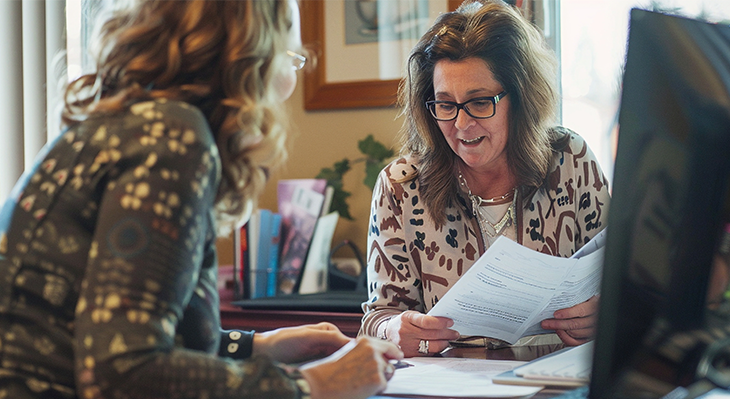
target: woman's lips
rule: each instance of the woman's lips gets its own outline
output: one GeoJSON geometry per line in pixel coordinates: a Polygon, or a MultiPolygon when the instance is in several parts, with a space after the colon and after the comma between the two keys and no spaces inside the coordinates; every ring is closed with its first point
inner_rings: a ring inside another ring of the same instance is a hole
{"type": "Polygon", "coordinates": [[[463,144],[468,145],[472,145],[480,143],[484,138],[486,136],[482,136],[472,139],[459,139],[463,144]]]}

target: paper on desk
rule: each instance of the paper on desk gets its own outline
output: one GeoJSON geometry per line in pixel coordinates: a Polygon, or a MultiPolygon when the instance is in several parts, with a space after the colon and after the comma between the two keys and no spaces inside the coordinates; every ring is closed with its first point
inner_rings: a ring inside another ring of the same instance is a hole
{"type": "Polygon", "coordinates": [[[450,397],[503,398],[511,398],[531,395],[539,391],[542,387],[530,387],[493,384],[490,378],[503,372],[508,371],[526,363],[515,361],[457,358],[409,358],[404,360],[414,366],[396,370],[383,393],[385,395],[441,396],[450,397]]]}
{"type": "Polygon", "coordinates": [[[553,332],[540,327],[540,321],[552,317],[554,311],[583,302],[598,293],[603,259],[603,247],[579,258],[564,258],[547,255],[522,246],[505,237],[500,237],[489,248],[427,314],[454,319],[453,328],[463,335],[492,337],[513,343],[523,336],[553,332]]]}

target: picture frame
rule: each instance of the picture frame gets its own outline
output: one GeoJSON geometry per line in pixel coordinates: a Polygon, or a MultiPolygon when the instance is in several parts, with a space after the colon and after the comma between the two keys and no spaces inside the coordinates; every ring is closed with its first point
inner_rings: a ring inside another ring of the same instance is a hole
{"type": "MultiPolygon", "coordinates": [[[[325,7],[342,6],[347,0],[310,0],[301,2],[302,34],[303,45],[316,57],[315,67],[305,70],[304,79],[304,110],[346,109],[352,108],[392,107],[396,105],[397,90],[401,80],[399,76],[386,79],[370,78],[332,81],[328,79],[327,62],[328,57],[337,58],[338,54],[329,54],[326,50],[326,42],[328,37],[332,38],[332,34],[326,30],[325,7]]],[[[438,2],[443,3],[444,12],[455,10],[462,0],[427,0],[431,2],[438,2]]],[[[401,66],[397,64],[399,71],[401,66]]]]}

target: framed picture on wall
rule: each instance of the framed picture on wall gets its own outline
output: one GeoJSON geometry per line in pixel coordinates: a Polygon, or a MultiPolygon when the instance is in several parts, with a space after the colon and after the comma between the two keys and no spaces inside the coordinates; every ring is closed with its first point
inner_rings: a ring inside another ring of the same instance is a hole
{"type": "Polygon", "coordinates": [[[395,105],[397,90],[409,52],[440,13],[456,9],[462,0],[309,0],[301,2],[303,44],[316,56],[316,67],[305,71],[304,80],[305,101],[304,106],[306,110],[350,108],[386,107],[395,105]]]}

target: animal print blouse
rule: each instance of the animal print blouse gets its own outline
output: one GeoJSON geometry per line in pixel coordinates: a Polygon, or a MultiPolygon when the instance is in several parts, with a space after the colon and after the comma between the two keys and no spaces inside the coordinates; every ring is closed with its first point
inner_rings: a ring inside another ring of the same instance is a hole
{"type": "Polygon", "coordinates": [[[234,360],[251,355],[252,333],[220,331],[214,220],[211,213],[220,179],[220,158],[211,132],[201,111],[185,103],[159,100],[134,104],[127,113],[90,119],[64,132],[16,187],[0,215],[0,397],[25,398],[228,398],[299,397],[298,388],[283,368],[262,357],[234,360]],[[232,358],[217,357],[218,351],[232,358]]]}
{"type": "MultiPolygon", "coordinates": [[[[364,315],[360,333],[376,337],[378,325],[388,318],[407,309],[427,313],[449,289],[487,249],[466,193],[459,192],[459,204],[446,209],[447,221],[445,226],[437,229],[419,199],[418,165],[408,159],[402,158],[392,162],[382,170],[374,189],[369,222],[367,265],[370,299],[363,304],[364,315]]],[[[557,256],[569,257],[605,227],[609,194],[607,182],[595,157],[584,140],[569,130],[570,140],[564,151],[555,153],[551,170],[548,175],[545,188],[540,189],[528,202],[517,196],[517,242],[534,250],[557,256]]]]}

